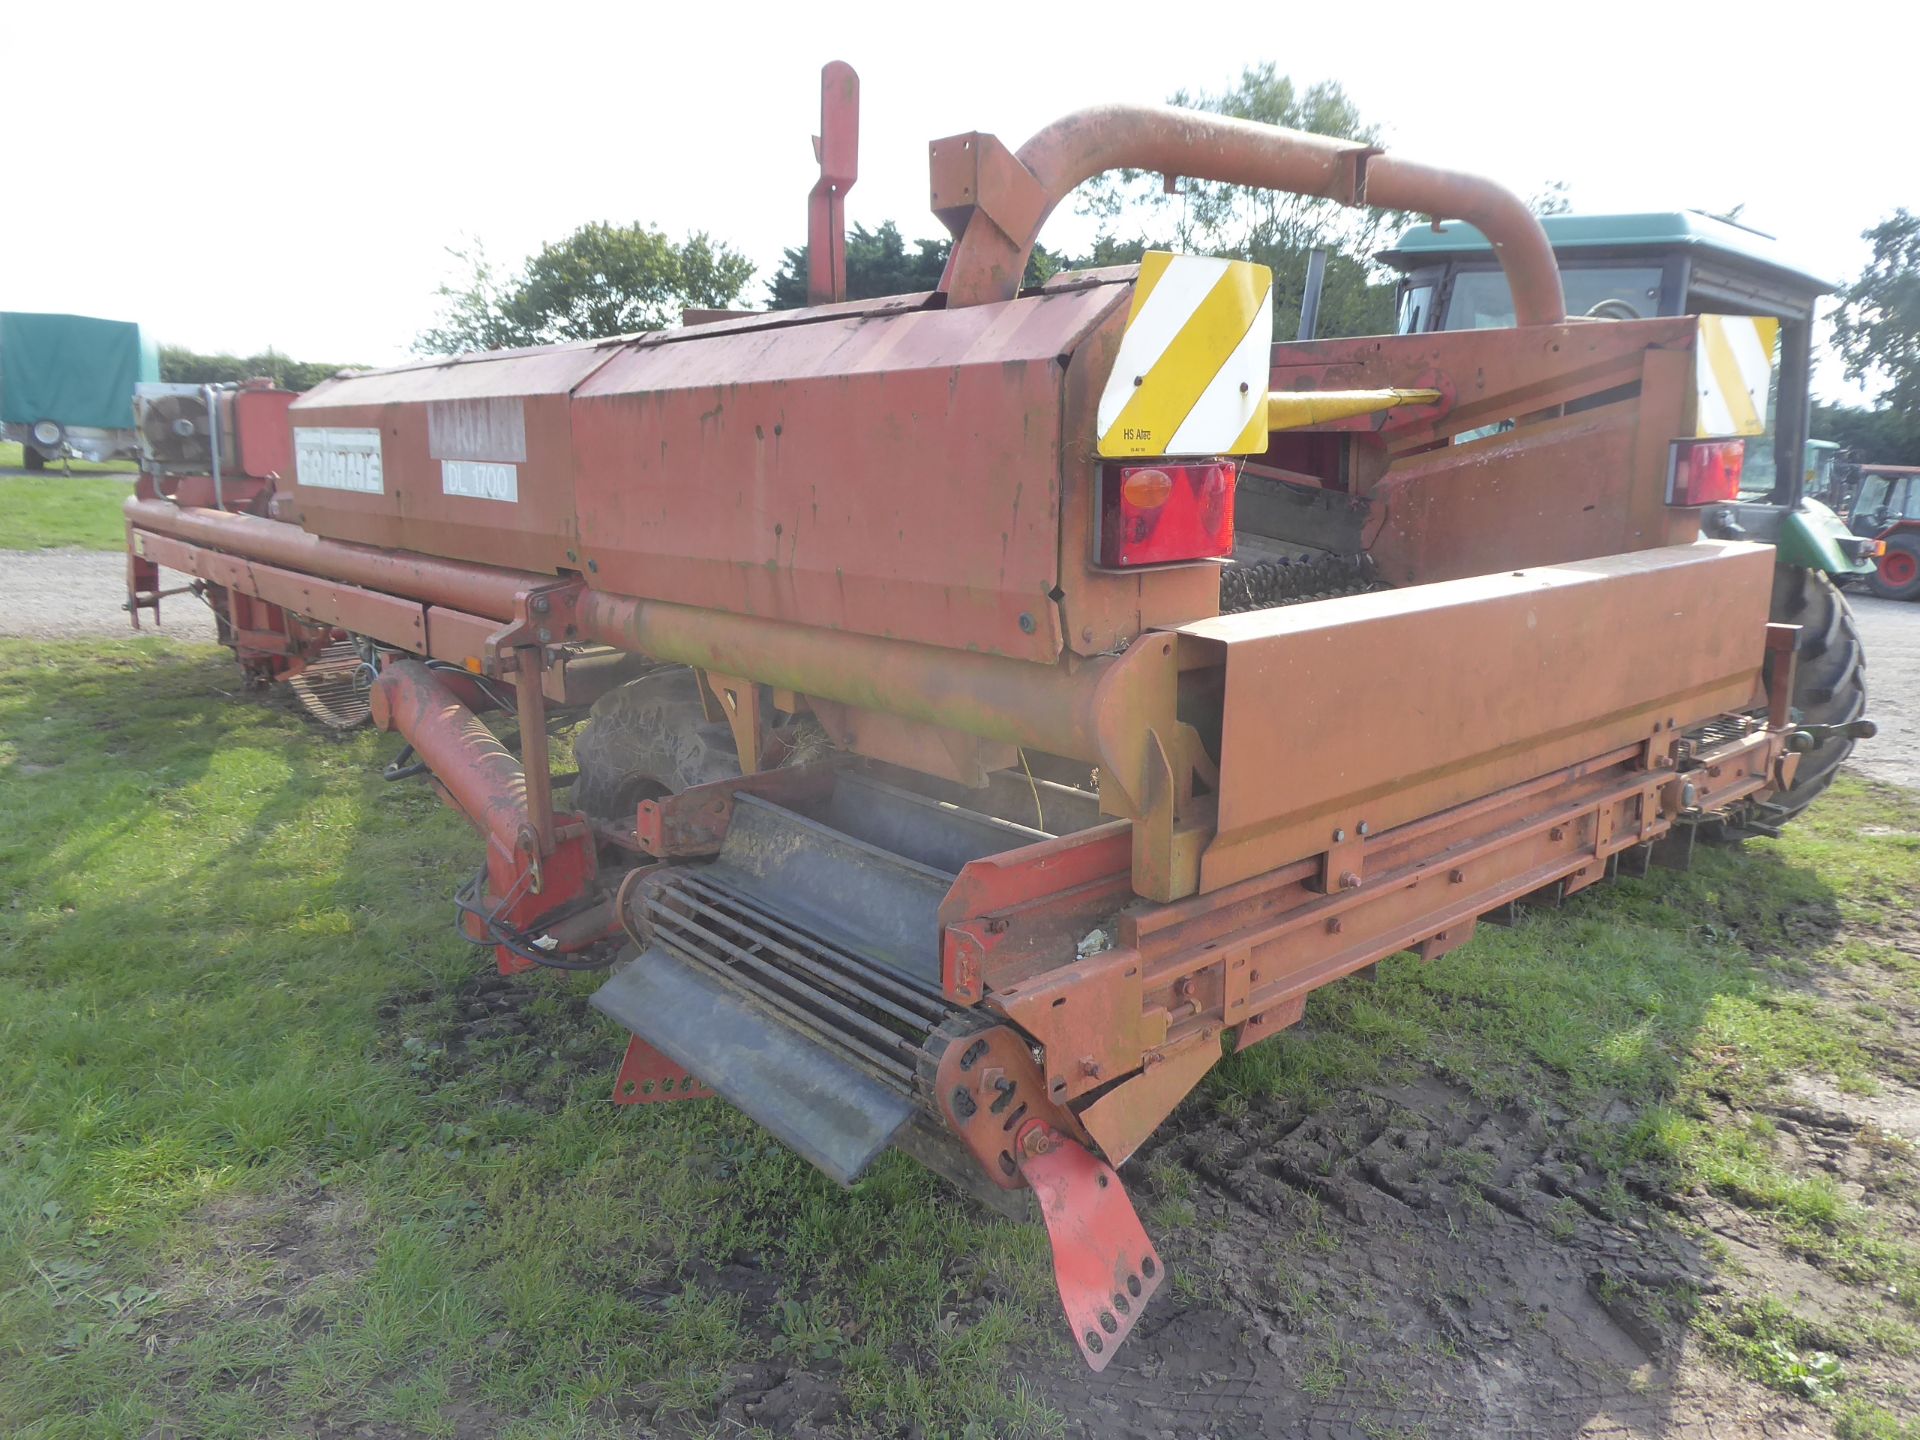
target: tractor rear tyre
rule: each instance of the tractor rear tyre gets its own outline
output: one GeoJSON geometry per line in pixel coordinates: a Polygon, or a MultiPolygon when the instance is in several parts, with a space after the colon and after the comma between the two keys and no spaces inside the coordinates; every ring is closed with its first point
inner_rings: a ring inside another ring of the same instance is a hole
{"type": "Polygon", "coordinates": [[[1920,536],[1904,533],[1890,536],[1885,540],[1885,551],[1866,578],[1868,587],[1874,595],[1891,600],[1911,600],[1920,597],[1920,536]]]}
{"type": "MultiPolygon", "coordinates": [[[[1776,567],[1770,617],[1775,622],[1801,625],[1792,706],[1796,721],[1833,726],[1861,718],[1866,711],[1865,656],[1849,602],[1824,572],[1783,565],[1776,567]]],[[[1800,757],[1794,784],[1752,807],[1751,817],[1761,828],[1745,828],[1731,822],[1701,827],[1700,838],[1733,841],[1771,832],[1802,813],[1831,783],[1838,768],[1852,752],[1855,742],[1851,737],[1830,738],[1800,757]]]]}
{"type": "Polygon", "coordinates": [[[588,721],[574,739],[574,755],[579,775],[570,789],[568,804],[589,816],[631,825],[638,802],[741,773],[728,724],[706,720],[694,671],[680,665],[656,670],[604,694],[592,706],[588,721]]]}

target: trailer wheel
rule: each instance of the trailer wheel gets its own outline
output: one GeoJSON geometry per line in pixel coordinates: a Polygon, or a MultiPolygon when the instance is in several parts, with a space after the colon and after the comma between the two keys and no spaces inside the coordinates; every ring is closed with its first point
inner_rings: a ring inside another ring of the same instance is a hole
{"type": "MultiPolygon", "coordinates": [[[[1802,626],[1795,676],[1793,707],[1797,719],[1816,724],[1838,724],[1859,719],[1866,711],[1865,655],[1848,600],[1823,572],[1783,565],[1776,568],[1770,619],[1802,626]]],[[[1853,738],[1830,739],[1800,757],[1794,785],[1755,806],[1754,820],[1774,829],[1801,814],[1831,783],[1838,768],[1853,751],[1853,738]]],[[[1767,831],[1723,823],[1701,827],[1702,839],[1738,841],[1767,831]]]]}
{"type": "Polygon", "coordinates": [[[677,666],[657,670],[606,693],[595,702],[573,745],[578,775],[569,792],[569,804],[592,817],[631,823],[638,801],[741,773],[729,726],[706,720],[694,671],[677,666]]]}
{"type": "Polygon", "coordinates": [[[1895,600],[1908,600],[1920,598],[1920,538],[1910,534],[1895,534],[1885,540],[1885,552],[1879,559],[1874,570],[1866,576],[1868,588],[1878,597],[1895,600]]]}

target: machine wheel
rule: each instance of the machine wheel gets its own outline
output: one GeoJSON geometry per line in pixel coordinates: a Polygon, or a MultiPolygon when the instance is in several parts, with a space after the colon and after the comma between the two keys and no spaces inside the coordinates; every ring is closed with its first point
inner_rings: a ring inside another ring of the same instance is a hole
{"type": "Polygon", "coordinates": [[[1920,538],[1910,534],[1896,534],[1885,539],[1885,552],[1879,559],[1874,570],[1866,577],[1868,587],[1875,596],[1896,600],[1920,599],[1920,538]]]}
{"type": "Polygon", "coordinates": [[[592,817],[630,823],[639,800],[680,791],[690,786],[741,774],[730,730],[724,722],[708,722],[702,707],[697,679],[692,669],[677,666],[659,669],[606,693],[597,700],[573,744],[578,777],[570,789],[568,804],[592,817]]]}
{"type": "MultiPolygon", "coordinates": [[[[1801,625],[1792,710],[1797,720],[1818,724],[1838,724],[1859,719],[1866,711],[1865,655],[1849,603],[1824,572],[1783,565],[1776,568],[1770,618],[1775,622],[1801,625]]],[[[1800,814],[1830,785],[1840,764],[1851,754],[1855,743],[1851,738],[1830,739],[1800,757],[1794,785],[1755,806],[1754,820],[1775,829],[1800,814]]],[[[1764,832],[1725,823],[1701,826],[1702,839],[1736,841],[1764,832]]]]}

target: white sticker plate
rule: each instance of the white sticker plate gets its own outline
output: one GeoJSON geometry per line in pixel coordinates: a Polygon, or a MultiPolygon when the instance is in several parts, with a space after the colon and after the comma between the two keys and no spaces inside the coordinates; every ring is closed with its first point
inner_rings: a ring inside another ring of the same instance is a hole
{"type": "Polygon", "coordinates": [[[517,466],[510,464],[464,460],[443,460],[441,464],[443,494],[512,503],[517,502],[517,466]]]}
{"type": "Polygon", "coordinates": [[[294,428],[297,483],[303,487],[322,488],[373,494],[384,494],[384,482],[380,430],[371,428],[294,428]]]}

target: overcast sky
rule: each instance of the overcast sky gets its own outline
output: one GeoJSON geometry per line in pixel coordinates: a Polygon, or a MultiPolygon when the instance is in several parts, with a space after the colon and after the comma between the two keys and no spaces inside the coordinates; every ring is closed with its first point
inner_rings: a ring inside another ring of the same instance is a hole
{"type": "MultiPolygon", "coordinates": [[[[1491,175],[1524,196],[1563,179],[1581,212],[1745,205],[1744,220],[1776,235],[1800,264],[1838,280],[1856,275],[1867,253],[1858,235],[1899,206],[1920,209],[1920,165],[1910,148],[1920,11],[1907,0],[1719,3],[1465,3],[968,5],[804,3],[460,5],[323,3],[115,7],[78,0],[13,0],[0,23],[10,126],[0,241],[0,309],[65,310],[138,320],[161,341],[245,353],[271,345],[304,360],[395,362],[435,313],[434,287],[451,274],[446,247],[472,235],[505,264],[588,220],[649,221],[675,234],[701,227],[750,254],[766,277],[803,234],[821,63],[845,58],[862,79],[861,177],[847,204],[850,221],[897,220],[910,237],[940,233],[927,208],[927,140],[979,128],[1016,146],[1043,123],[1089,102],[1163,100],[1174,88],[1220,89],[1247,63],[1271,60],[1301,83],[1338,79],[1395,152],[1491,175]]],[[[1072,248],[1088,232],[1063,209],[1045,238],[1072,248]]],[[[1838,391],[1838,368],[1826,365],[1821,389],[1838,391]]]]}

